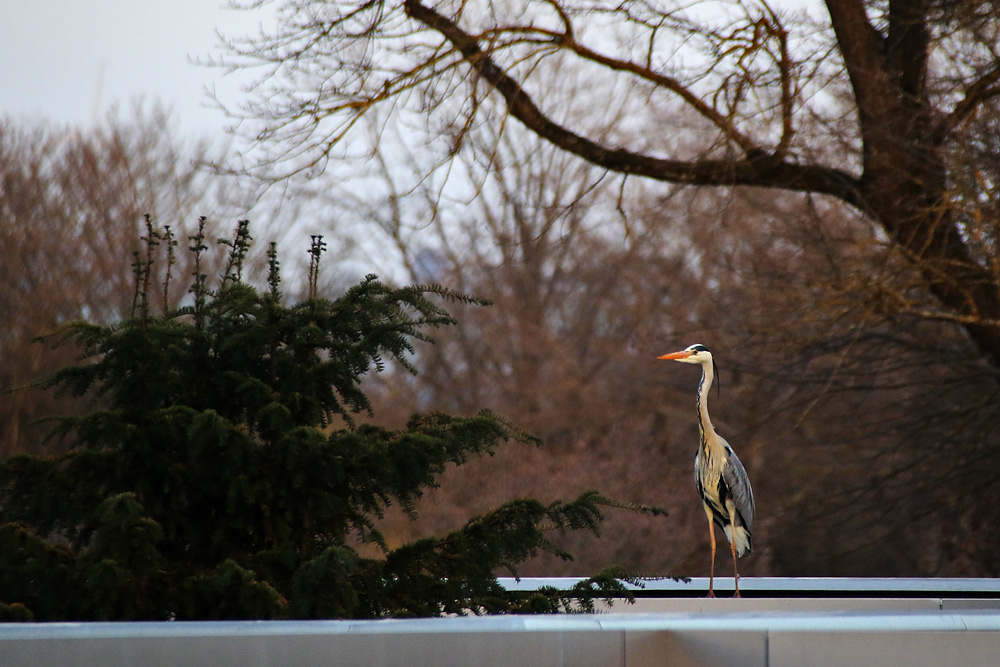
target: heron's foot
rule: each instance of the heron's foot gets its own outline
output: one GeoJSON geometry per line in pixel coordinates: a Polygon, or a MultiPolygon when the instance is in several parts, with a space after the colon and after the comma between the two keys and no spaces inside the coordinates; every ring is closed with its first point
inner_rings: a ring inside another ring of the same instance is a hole
{"type": "Polygon", "coordinates": [[[716,597],[713,591],[711,589],[706,597],[707,598],[714,598],[716,597]]]}

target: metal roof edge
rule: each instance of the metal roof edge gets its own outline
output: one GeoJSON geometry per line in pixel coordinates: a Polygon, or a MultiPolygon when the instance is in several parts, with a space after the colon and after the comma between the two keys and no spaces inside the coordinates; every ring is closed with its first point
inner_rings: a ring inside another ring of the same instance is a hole
{"type": "MultiPolygon", "coordinates": [[[[975,596],[1000,597],[1000,578],[887,578],[807,577],[740,577],[740,590],[745,594],[796,595],[835,596],[854,595],[865,597],[899,596],[944,597],[964,597],[975,596]]],[[[709,580],[706,576],[683,580],[664,578],[643,578],[639,585],[625,584],[627,589],[636,593],[654,596],[677,594],[703,595],[708,589],[709,580]]],[[[499,578],[500,583],[509,591],[533,591],[546,586],[567,591],[586,578],[564,577],[499,578]]],[[[716,577],[715,586],[716,591],[733,591],[732,577],[716,577]]]]}

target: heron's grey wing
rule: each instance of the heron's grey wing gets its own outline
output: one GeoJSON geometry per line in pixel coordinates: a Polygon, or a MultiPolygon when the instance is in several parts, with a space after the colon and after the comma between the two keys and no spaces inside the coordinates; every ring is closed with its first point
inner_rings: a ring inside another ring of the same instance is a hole
{"type": "Polygon", "coordinates": [[[751,486],[748,476],[738,457],[731,447],[726,443],[727,460],[723,468],[723,479],[729,488],[738,512],[740,513],[748,530],[752,529],[755,516],[755,503],[751,486]]]}

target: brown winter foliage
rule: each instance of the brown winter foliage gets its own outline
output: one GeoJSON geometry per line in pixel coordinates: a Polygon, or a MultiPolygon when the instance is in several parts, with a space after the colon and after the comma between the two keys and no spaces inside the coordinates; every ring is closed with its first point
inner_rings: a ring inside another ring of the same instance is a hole
{"type": "MultiPolygon", "coordinates": [[[[35,340],[79,319],[110,323],[128,314],[135,287],[127,260],[138,246],[146,215],[180,233],[174,241],[187,244],[182,225],[194,223],[195,209],[208,214],[215,210],[213,187],[201,177],[199,162],[210,158],[207,144],[190,145],[174,136],[167,114],[156,106],[135,109],[132,119],[109,117],[107,124],[92,131],[48,126],[42,123],[27,126],[0,119],[0,246],[5,254],[0,266],[0,300],[3,326],[0,335],[0,392],[28,385],[75,360],[79,352],[67,346],[54,349],[35,340]]],[[[17,391],[0,395],[0,455],[23,451],[40,451],[45,430],[36,420],[75,409],[75,404],[52,394],[17,391]]],[[[185,286],[177,281],[171,294],[164,296],[173,304],[183,297],[185,286]]],[[[175,274],[190,275],[185,253],[179,253],[175,274]]]]}

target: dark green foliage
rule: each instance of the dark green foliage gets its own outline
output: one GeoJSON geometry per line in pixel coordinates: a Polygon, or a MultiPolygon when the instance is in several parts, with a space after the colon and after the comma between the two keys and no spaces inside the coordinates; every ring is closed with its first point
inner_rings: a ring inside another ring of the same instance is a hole
{"type": "Polygon", "coordinates": [[[109,328],[78,321],[61,334],[83,348],[85,362],[58,372],[44,384],[96,402],[86,417],[55,419],[52,437],[67,439],[68,453],[53,457],[17,456],[0,465],[0,619],[17,620],[336,618],[587,609],[594,597],[621,588],[616,577],[605,575],[580,591],[581,603],[549,590],[527,598],[503,591],[493,576],[544,550],[568,558],[547,536],[551,531],[598,530],[602,507],[616,504],[592,491],[569,503],[544,504],[528,499],[506,503],[448,535],[390,549],[376,525],[385,508],[393,503],[413,513],[420,496],[448,466],[491,452],[506,439],[528,440],[512,425],[488,411],[466,419],[440,414],[417,415],[400,431],[353,421],[353,415],[371,410],[360,384],[363,375],[390,359],[409,368],[413,341],[426,339],[426,329],[453,322],[447,312],[429,298],[476,301],[438,286],[389,287],[371,275],[335,300],[318,298],[315,285],[322,239],[312,239],[309,299],[291,307],[281,303],[276,248],[268,250],[269,291],[262,294],[242,281],[250,234],[245,221],[226,245],[230,256],[216,292],[209,292],[199,261],[205,249],[203,226],[191,240],[197,258],[190,306],[153,316],[149,279],[157,245],[166,245],[168,265],[176,242],[170,231],[158,232],[147,221],[146,252],[135,254],[136,291],[132,318],[109,328]],[[381,558],[363,557],[354,549],[358,538],[379,548],[381,558]]]}

